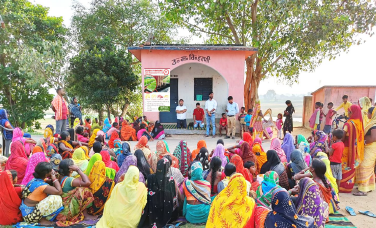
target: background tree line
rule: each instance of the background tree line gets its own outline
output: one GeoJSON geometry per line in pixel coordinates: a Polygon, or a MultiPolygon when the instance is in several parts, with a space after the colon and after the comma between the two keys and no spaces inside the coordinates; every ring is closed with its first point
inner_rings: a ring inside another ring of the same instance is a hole
{"type": "Polygon", "coordinates": [[[252,106],[258,97],[258,87],[261,80],[267,77],[280,77],[291,83],[297,82],[300,71],[312,71],[326,58],[333,59],[342,52],[348,51],[350,46],[363,43],[360,34],[374,35],[372,30],[376,20],[376,11],[375,4],[365,0],[350,1],[346,0],[275,0],[271,1],[247,0],[116,0],[93,0],[90,6],[86,8],[78,3],[73,4],[74,15],[70,27],[66,28],[61,17],[47,16],[48,8],[33,4],[26,0],[0,0],[0,11],[5,27],[0,29],[0,103],[9,111],[11,120],[18,126],[30,126],[37,120],[43,118],[44,113],[49,107],[53,96],[49,94],[48,89],[60,87],[66,88],[69,97],[77,97],[85,110],[99,113],[100,117],[111,114],[131,118],[142,114],[141,80],[141,64],[127,52],[127,47],[140,45],[149,39],[149,34],[153,34],[155,43],[163,44],[187,42],[182,38],[178,38],[178,28],[185,27],[193,34],[203,37],[206,43],[217,44],[231,44],[253,46],[259,49],[258,54],[246,59],[246,78],[244,88],[244,98],[247,108],[252,106]]]}

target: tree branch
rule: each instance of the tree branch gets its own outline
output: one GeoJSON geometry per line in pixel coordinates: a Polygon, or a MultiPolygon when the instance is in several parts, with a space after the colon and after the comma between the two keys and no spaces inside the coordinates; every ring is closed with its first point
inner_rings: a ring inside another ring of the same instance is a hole
{"type": "Polygon", "coordinates": [[[228,38],[229,39],[232,41],[234,41],[233,37],[228,35],[218,33],[214,32],[207,31],[203,29],[196,25],[192,24],[188,22],[183,22],[183,25],[184,23],[186,27],[194,27],[197,31],[205,33],[212,35],[216,35],[228,38]]]}
{"type": "Polygon", "coordinates": [[[228,25],[233,34],[233,35],[235,39],[235,43],[237,44],[241,44],[240,39],[239,41],[239,37],[235,28],[230,17],[228,16],[230,15],[226,15],[225,17],[228,25]]]}

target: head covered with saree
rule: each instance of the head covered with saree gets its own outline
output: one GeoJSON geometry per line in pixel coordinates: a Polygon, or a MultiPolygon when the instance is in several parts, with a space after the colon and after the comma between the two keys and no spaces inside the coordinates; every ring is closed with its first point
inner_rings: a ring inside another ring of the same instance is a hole
{"type": "Polygon", "coordinates": [[[236,172],[242,174],[247,181],[251,183],[252,181],[252,177],[250,171],[248,169],[244,168],[244,166],[242,158],[238,155],[233,155],[230,161],[231,163],[235,165],[236,169],[236,172]]]}
{"type": "Polygon", "coordinates": [[[85,152],[83,148],[79,148],[75,150],[72,156],[72,159],[75,165],[79,167],[83,172],[87,169],[89,162],[86,156],[85,152]]]}
{"type": "Polygon", "coordinates": [[[191,178],[186,180],[184,183],[184,187],[194,199],[198,200],[200,203],[210,205],[211,203],[211,186],[209,182],[203,179],[203,170],[202,165],[200,162],[196,161],[191,164],[190,170],[190,174],[191,178]]]}
{"type": "MultiPolygon", "coordinates": [[[[355,157],[349,161],[350,167],[352,163],[353,164],[355,165],[355,160],[359,163],[363,162],[364,156],[364,134],[365,134],[361,109],[360,109],[359,105],[354,105],[350,106],[349,111],[351,114],[349,119],[346,123],[351,123],[355,126],[356,132],[356,140],[357,144],[356,145],[357,147],[355,157]]],[[[350,155],[349,158],[351,157],[350,155]]]]}
{"type": "Polygon", "coordinates": [[[252,149],[249,143],[244,141],[241,145],[240,148],[241,158],[242,158],[244,163],[248,161],[252,161],[252,162],[256,163],[256,157],[254,153],[253,154],[252,149]]]}
{"type": "Polygon", "coordinates": [[[128,156],[132,155],[131,151],[130,144],[129,142],[124,142],[122,145],[122,152],[117,158],[117,162],[119,167],[121,167],[124,160],[128,156]]]}
{"type": "Polygon", "coordinates": [[[253,141],[254,141],[252,137],[249,132],[244,132],[243,135],[243,141],[247,142],[249,145],[253,145],[253,141]]]}
{"type": "Polygon", "coordinates": [[[271,143],[270,150],[272,150],[276,151],[281,161],[282,162],[287,163],[287,159],[285,153],[281,147],[281,143],[279,139],[277,138],[273,138],[275,139],[272,139],[271,143]]]}
{"type": "Polygon", "coordinates": [[[374,107],[373,106],[369,98],[367,97],[363,97],[358,100],[359,105],[361,108],[363,120],[363,124],[365,127],[369,121],[368,116],[367,114],[370,107],[374,107]]]}
{"type": "MultiPolygon", "coordinates": [[[[137,157],[133,155],[128,155],[123,162],[121,167],[117,173],[116,172],[115,181],[117,184],[120,180],[120,177],[127,172],[130,166],[136,166],[137,168],[137,157]]],[[[139,181],[143,183],[145,183],[145,179],[142,173],[140,171],[139,174],[139,181]]]]}
{"type": "Polygon", "coordinates": [[[268,213],[268,214],[265,220],[265,227],[269,228],[270,227],[286,227],[307,228],[311,228],[318,227],[314,225],[314,218],[310,217],[298,215],[295,206],[292,201],[288,193],[284,188],[280,188],[275,190],[272,194],[272,199],[271,203],[272,211],[268,213]]]}
{"type": "Polygon", "coordinates": [[[18,177],[18,179],[17,184],[21,184],[22,181],[25,175],[27,164],[28,166],[28,159],[26,155],[24,147],[21,142],[17,141],[12,143],[10,148],[11,152],[11,154],[6,164],[6,169],[9,170],[13,170],[17,171],[18,177]]]}
{"type": "Polygon", "coordinates": [[[0,172],[0,187],[1,185],[0,192],[0,225],[12,225],[22,221],[22,216],[21,212],[19,208],[21,204],[21,200],[16,190],[13,185],[13,179],[11,174],[9,170],[0,172]]]}
{"type": "Polygon", "coordinates": [[[222,163],[222,165],[220,165],[224,168],[225,167],[227,163],[227,159],[225,155],[225,149],[223,145],[221,144],[217,144],[217,145],[213,153],[212,157],[215,157],[216,156],[220,158],[222,163]]]}
{"type": "Polygon", "coordinates": [[[110,157],[109,151],[105,150],[102,150],[100,153],[102,157],[102,161],[105,163],[106,167],[113,169],[116,171],[120,170],[119,169],[119,168],[116,162],[115,162],[111,160],[111,155],[110,157]]]}
{"type": "Polygon", "coordinates": [[[227,187],[222,191],[218,194],[212,203],[208,220],[206,227],[227,227],[246,227],[247,224],[250,223],[254,226],[253,213],[254,213],[255,201],[247,195],[247,186],[246,182],[244,178],[240,173],[232,175],[227,187]]]}
{"type": "Polygon", "coordinates": [[[25,177],[23,179],[21,184],[24,185],[25,185],[31,180],[34,178],[33,174],[36,166],[41,162],[45,162],[46,160],[46,158],[43,152],[39,152],[32,155],[29,160],[26,169],[25,177]]]}
{"type": "Polygon", "coordinates": [[[90,159],[89,163],[85,172],[86,175],[90,175],[90,173],[95,163],[95,162],[100,161],[102,161],[102,157],[100,153],[95,153],[90,159]]]}
{"type": "Polygon", "coordinates": [[[187,142],[182,140],[176,148],[173,154],[179,161],[179,164],[180,170],[183,176],[186,177],[188,176],[189,167],[191,164],[191,154],[189,149],[187,146],[187,142]]]}
{"type": "Polygon", "coordinates": [[[124,177],[124,181],[116,185],[109,200],[105,204],[103,216],[98,223],[97,226],[102,227],[137,227],[140,220],[144,208],[147,202],[147,189],[144,184],[139,182],[139,170],[134,166],[130,166],[124,177]],[[124,216],[125,213],[128,216],[124,216]]]}
{"type": "Polygon", "coordinates": [[[194,160],[200,151],[200,149],[204,147],[205,148],[207,148],[207,145],[205,140],[199,140],[197,144],[197,148],[196,149],[192,151],[191,159],[194,160]]]}
{"type": "Polygon", "coordinates": [[[105,134],[112,126],[110,123],[109,119],[107,117],[104,121],[104,125],[102,130],[105,134]]]}
{"type": "Polygon", "coordinates": [[[143,175],[146,179],[151,173],[152,175],[153,171],[148,162],[142,150],[139,149],[135,151],[134,155],[136,156],[137,160],[137,166],[139,170],[143,175]]]}
{"type": "Polygon", "coordinates": [[[288,162],[290,162],[290,157],[293,150],[295,149],[294,140],[293,136],[289,133],[286,133],[285,138],[284,136],[283,142],[281,146],[281,147],[284,151],[288,162]]]}
{"type": "Polygon", "coordinates": [[[266,152],[267,158],[267,162],[264,163],[261,168],[260,173],[261,174],[263,174],[269,171],[271,171],[275,169],[279,169],[279,171],[277,174],[283,173],[282,172],[286,169],[284,169],[284,165],[282,164],[280,159],[276,151],[274,150],[270,150],[266,152]]]}
{"type": "Polygon", "coordinates": [[[256,193],[257,197],[256,202],[258,206],[262,206],[270,209],[271,211],[271,205],[272,195],[275,190],[281,188],[279,185],[279,174],[274,171],[269,171],[264,174],[264,178],[262,182],[258,187],[256,193]]]}
{"type": "Polygon", "coordinates": [[[298,150],[294,150],[291,155],[291,162],[290,164],[295,174],[296,174],[305,169],[306,168],[307,168],[306,162],[304,161],[302,153],[298,150]]]}
{"type": "Polygon", "coordinates": [[[101,130],[99,129],[95,129],[92,134],[89,140],[88,145],[91,149],[92,148],[95,141],[96,136],[97,138],[97,133],[101,130]]]}
{"type": "Polygon", "coordinates": [[[156,147],[156,155],[158,160],[162,159],[165,156],[169,155],[171,158],[172,162],[171,167],[178,168],[179,168],[179,162],[178,158],[177,158],[170,153],[167,149],[168,148],[167,145],[166,141],[158,141],[156,147]]]}

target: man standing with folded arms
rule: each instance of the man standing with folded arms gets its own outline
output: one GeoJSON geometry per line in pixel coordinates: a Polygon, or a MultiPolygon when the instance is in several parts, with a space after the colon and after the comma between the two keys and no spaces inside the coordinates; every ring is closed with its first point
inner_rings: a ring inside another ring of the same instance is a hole
{"type": "Polygon", "coordinates": [[[209,101],[208,99],[205,103],[206,119],[207,124],[206,137],[209,137],[210,133],[210,124],[212,124],[213,132],[212,130],[213,136],[214,139],[216,131],[215,124],[215,114],[217,107],[217,103],[213,98],[214,94],[215,93],[211,92],[209,94],[209,101]]]}
{"type": "Polygon", "coordinates": [[[232,133],[232,139],[235,139],[236,127],[236,116],[239,112],[238,104],[234,102],[233,103],[233,98],[234,97],[230,96],[228,98],[228,103],[226,109],[228,125],[228,130],[226,138],[230,138],[230,134],[232,133]]]}

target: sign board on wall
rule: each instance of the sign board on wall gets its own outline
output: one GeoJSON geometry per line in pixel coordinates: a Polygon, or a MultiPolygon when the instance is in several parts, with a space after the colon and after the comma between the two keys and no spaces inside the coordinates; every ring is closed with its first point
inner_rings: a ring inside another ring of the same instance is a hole
{"type": "Polygon", "coordinates": [[[144,112],[170,112],[170,68],[159,68],[157,69],[144,69],[144,112]]]}

